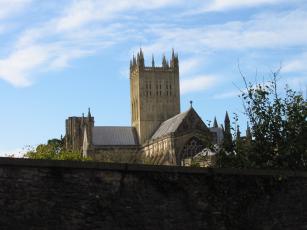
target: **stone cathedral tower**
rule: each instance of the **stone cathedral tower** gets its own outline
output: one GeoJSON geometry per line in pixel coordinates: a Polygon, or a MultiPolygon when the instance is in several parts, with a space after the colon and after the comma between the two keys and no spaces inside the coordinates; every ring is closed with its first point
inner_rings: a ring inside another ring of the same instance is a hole
{"type": "Polygon", "coordinates": [[[83,113],[82,117],[69,117],[66,121],[66,128],[65,143],[65,147],[67,150],[76,151],[82,151],[82,147],[84,138],[84,131],[87,130],[88,139],[89,138],[91,138],[92,132],[92,130],[94,126],[94,117],[92,117],[89,107],[87,118],[86,116],[85,118],[83,113]]]}
{"type": "Polygon", "coordinates": [[[170,62],[168,62],[163,54],[162,66],[156,67],[155,62],[152,56],[152,66],[145,66],[144,56],[141,48],[136,58],[134,55],[133,58],[130,62],[130,87],[131,107],[132,115],[131,119],[132,125],[136,130],[140,144],[142,144],[149,139],[161,124],[161,123],[174,116],[180,113],[180,99],[179,76],[179,65],[178,56],[172,49],[172,56],[170,62]]]}
{"type": "Polygon", "coordinates": [[[145,66],[144,55],[141,48],[136,57],[134,55],[130,63],[130,86],[131,108],[131,126],[95,126],[94,119],[89,111],[87,117],[69,117],[66,121],[66,129],[65,142],[67,150],[80,151],[83,156],[88,156],[94,160],[123,163],[147,163],[161,165],[188,165],[196,156],[203,156],[206,147],[212,144],[221,144],[223,131],[220,127],[208,128],[194,109],[192,103],[189,109],[180,113],[179,63],[178,56],[173,50],[169,62],[163,54],[161,66],[155,66],[155,62],[152,56],[151,66],[145,66]]]}

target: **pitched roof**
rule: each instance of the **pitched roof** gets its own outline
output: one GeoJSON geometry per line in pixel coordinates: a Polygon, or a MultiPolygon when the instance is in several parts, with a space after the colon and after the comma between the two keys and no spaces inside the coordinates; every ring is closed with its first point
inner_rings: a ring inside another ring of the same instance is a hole
{"type": "Polygon", "coordinates": [[[138,141],[136,133],[134,128],[132,127],[109,126],[95,126],[97,127],[93,127],[92,135],[92,141],[93,145],[138,145],[138,141]]]}
{"type": "Polygon", "coordinates": [[[175,132],[184,119],[188,114],[191,109],[187,111],[179,114],[163,122],[158,129],[154,134],[151,139],[155,139],[161,137],[170,133],[171,133],[175,132]]]}

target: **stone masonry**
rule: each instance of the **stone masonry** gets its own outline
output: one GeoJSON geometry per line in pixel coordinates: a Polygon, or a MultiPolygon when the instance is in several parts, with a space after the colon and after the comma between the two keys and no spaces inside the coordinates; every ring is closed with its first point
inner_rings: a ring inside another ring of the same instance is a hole
{"type": "Polygon", "coordinates": [[[161,229],[173,230],[200,229],[214,229],[219,230],[232,229],[236,230],[241,229],[257,230],[264,229],[307,229],[307,172],[251,170],[221,169],[207,169],[164,166],[152,166],[121,164],[107,164],[91,162],[53,161],[0,158],[0,229],[35,229],[39,230],[50,229],[75,229],[104,229],[113,230],[126,229],[154,230],[161,229]]]}

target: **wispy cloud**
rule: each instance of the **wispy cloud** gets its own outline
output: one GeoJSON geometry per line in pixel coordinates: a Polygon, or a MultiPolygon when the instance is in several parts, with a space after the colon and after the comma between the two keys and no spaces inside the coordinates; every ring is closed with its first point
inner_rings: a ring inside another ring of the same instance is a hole
{"type": "Polygon", "coordinates": [[[48,58],[48,53],[51,52],[51,47],[30,46],[26,48],[20,49],[12,53],[10,56],[3,60],[0,60],[0,78],[10,83],[15,86],[26,86],[30,85],[29,71],[39,66],[43,63],[45,63],[48,58]]]}
{"type": "MultiPolygon", "coordinates": [[[[18,87],[28,86],[32,84],[33,76],[41,69],[50,70],[69,66],[69,62],[74,59],[90,55],[119,41],[128,38],[127,29],[122,28],[120,23],[103,24],[110,19],[115,17],[124,11],[130,9],[134,10],[153,9],[159,8],[175,2],[174,0],[158,1],[150,1],[145,4],[135,0],[130,1],[124,0],[117,1],[117,3],[93,0],[87,1],[72,1],[70,5],[64,6],[64,10],[57,17],[53,18],[46,22],[42,22],[38,27],[29,28],[22,32],[8,56],[0,59],[0,78],[18,87]]],[[[22,1],[14,1],[21,4],[22,1]]],[[[8,7],[7,12],[12,8],[8,7]]]]}
{"type": "Polygon", "coordinates": [[[224,99],[236,97],[240,95],[240,91],[238,90],[234,90],[232,91],[223,92],[213,95],[213,97],[211,98],[216,99],[224,99]]]}
{"type": "Polygon", "coordinates": [[[28,151],[24,148],[16,148],[16,149],[0,150],[0,157],[9,157],[20,158],[24,156],[24,154],[28,151]]]}
{"type": "MultiPolygon", "coordinates": [[[[145,41],[142,45],[146,53],[155,53],[162,50],[167,51],[173,47],[189,57],[180,63],[181,76],[189,76],[194,68],[199,68],[203,61],[206,54],[223,50],[245,51],[251,49],[276,49],[303,46],[307,46],[307,31],[301,29],[307,27],[307,12],[299,10],[266,13],[253,15],[246,21],[230,21],[219,24],[195,24],[189,27],[175,21],[166,23],[156,22],[145,23],[150,19],[140,17],[133,22],[126,19],[130,17],[134,18],[137,14],[172,6],[183,6],[184,0],[151,0],[144,2],[136,0],[118,0],[115,5],[112,1],[89,0],[87,1],[75,0],[62,5],[63,10],[58,12],[54,17],[42,22],[36,22],[35,26],[29,27],[20,33],[17,40],[10,43],[11,51],[0,58],[0,78],[16,86],[27,86],[33,83],[33,75],[37,75],[37,70],[49,70],[68,67],[72,60],[95,54],[105,48],[124,41],[145,41]],[[29,58],[24,57],[25,50],[29,52],[29,58]],[[22,64],[16,63],[22,59],[22,64]]],[[[205,3],[208,9],[220,10],[241,7],[246,7],[267,4],[275,4],[278,0],[223,0],[216,0],[205,3]]],[[[8,3],[6,12],[10,11],[10,2],[15,2],[17,7],[21,9],[31,2],[31,0],[4,0],[0,1],[0,7],[8,3]]],[[[192,0],[194,8],[200,8],[204,4],[192,0]]],[[[292,67],[302,65],[293,63],[292,67]]],[[[287,69],[291,68],[290,63],[287,69]]]]}
{"type": "Polygon", "coordinates": [[[27,6],[33,1],[31,0],[0,0],[0,19],[7,18],[5,17],[10,17],[15,13],[23,9],[27,6]]]}
{"type": "Polygon", "coordinates": [[[284,0],[210,0],[206,1],[202,1],[201,3],[193,0],[191,4],[196,2],[196,7],[188,9],[188,10],[183,13],[183,15],[190,15],[188,16],[211,12],[223,12],[233,10],[263,6],[281,4],[282,4],[288,1],[284,0]]]}
{"type": "Polygon", "coordinates": [[[182,60],[180,63],[180,75],[184,77],[188,74],[192,73],[193,72],[197,69],[198,69],[201,64],[204,61],[199,58],[190,58],[188,59],[182,60]]]}
{"type": "Polygon", "coordinates": [[[191,92],[199,91],[204,90],[212,86],[218,82],[217,77],[213,76],[206,75],[204,76],[197,76],[189,79],[185,79],[180,82],[180,90],[181,94],[185,94],[191,92]]]}
{"type": "Polygon", "coordinates": [[[220,11],[239,8],[253,7],[261,5],[265,5],[281,3],[284,0],[215,0],[211,1],[211,3],[206,3],[202,10],[205,11],[220,11]]]}
{"type": "Polygon", "coordinates": [[[298,91],[306,91],[307,89],[307,76],[302,76],[298,77],[291,77],[284,79],[283,78],[282,84],[287,84],[290,88],[295,90],[298,91]]]}
{"type": "Polygon", "coordinates": [[[285,64],[282,68],[282,71],[285,72],[297,72],[302,71],[306,72],[307,70],[307,64],[306,66],[307,60],[307,54],[306,52],[299,55],[299,56],[290,60],[287,60],[285,64]]]}
{"type": "Polygon", "coordinates": [[[223,24],[203,26],[188,28],[177,26],[158,26],[151,29],[150,33],[155,37],[155,41],[147,45],[146,49],[150,51],[164,48],[170,44],[176,47],[180,47],[181,50],[185,52],[202,53],[208,52],[208,50],[220,50],[224,49],[243,50],[252,48],[255,49],[272,49],[303,45],[307,45],[307,31],[301,29],[303,28],[307,28],[307,12],[299,10],[294,10],[294,11],[275,13],[268,13],[258,14],[246,21],[230,21],[223,24]]]}

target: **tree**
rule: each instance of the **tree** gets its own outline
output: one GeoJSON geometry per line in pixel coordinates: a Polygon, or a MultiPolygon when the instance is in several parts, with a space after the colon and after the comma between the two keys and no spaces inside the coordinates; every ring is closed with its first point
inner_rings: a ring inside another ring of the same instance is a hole
{"type": "Polygon", "coordinates": [[[52,140],[48,140],[47,144],[42,144],[38,145],[35,149],[31,149],[24,155],[26,158],[37,159],[61,160],[78,160],[82,161],[86,160],[90,160],[90,158],[86,157],[85,159],[80,152],[67,151],[64,147],[64,143],[63,139],[50,139],[52,140]]]}
{"type": "Polygon", "coordinates": [[[246,115],[251,125],[251,131],[249,131],[252,137],[252,140],[248,154],[248,159],[253,167],[287,168],[296,169],[307,168],[307,103],[303,96],[286,86],[284,96],[278,92],[277,78],[279,70],[273,74],[272,80],[265,84],[258,84],[254,85],[246,80],[245,76],[242,75],[245,85],[245,89],[241,94],[246,115]]]}
{"type": "Polygon", "coordinates": [[[224,123],[224,130],[223,135],[224,133],[223,147],[226,151],[231,152],[233,149],[232,137],[231,130],[231,126],[229,116],[227,110],[226,113],[224,123]]]}

